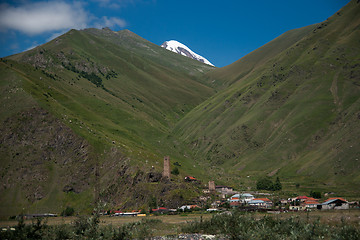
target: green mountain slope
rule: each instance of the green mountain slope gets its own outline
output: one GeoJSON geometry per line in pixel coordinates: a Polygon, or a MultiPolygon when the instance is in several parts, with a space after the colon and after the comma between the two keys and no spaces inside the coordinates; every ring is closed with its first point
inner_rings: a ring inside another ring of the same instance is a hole
{"type": "Polygon", "coordinates": [[[254,181],[265,174],[281,176],[286,183],[286,189],[295,189],[295,184],[300,182],[304,189],[308,187],[348,194],[359,194],[360,166],[359,162],[360,156],[360,77],[359,73],[360,59],[360,4],[352,0],[348,5],[326,21],[320,24],[290,31],[233,64],[221,69],[217,69],[207,74],[207,78],[211,81],[220,79],[224,86],[231,85],[201,104],[188,114],[176,125],[173,135],[179,136],[193,151],[196,157],[209,166],[209,175],[215,176],[220,172],[218,178],[224,180],[233,177],[236,185],[241,185],[245,190],[247,186],[254,186],[254,181]]]}
{"type": "MultiPolygon", "coordinates": [[[[162,191],[170,194],[177,184],[145,187],[152,182],[160,182],[163,156],[170,154],[167,147],[163,147],[163,141],[177,121],[193,108],[213,94],[215,90],[200,81],[200,76],[213,68],[197,61],[172,53],[143,39],[127,30],[116,32],[106,29],[88,29],[81,31],[73,30],[54,40],[33,50],[3,59],[1,63],[1,89],[3,93],[1,101],[1,139],[0,143],[1,165],[7,167],[1,168],[1,182],[5,184],[1,188],[2,214],[17,214],[24,206],[30,211],[58,211],[67,204],[74,204],[81,210],[90,209],[93,201],[98,195],[112,203],[130,206],[137,202],[137,198],[142,198],[141,204],[146,204],[148,198],[162,191]],[[132,187],[136,190],[129,191],[138,197],[123,194],[132,187]],[[20,204],[12,206],[14,201],[20,204]]],[[[171,154],[172,158],[176,162],[176,155],[171,154]]],[[[182,170],[186,172],[186,162],[182,170]]]]}

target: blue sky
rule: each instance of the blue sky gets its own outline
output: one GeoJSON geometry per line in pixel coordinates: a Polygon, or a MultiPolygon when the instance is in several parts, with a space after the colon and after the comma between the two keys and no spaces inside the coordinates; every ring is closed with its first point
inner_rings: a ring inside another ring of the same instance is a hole
{"type": "Polygon", "coordinates": [[[65,0],[45,1],[16,0],[12,1],[0,1],[0,57],[6,56],[27,50],[50,40],[64,33],[73,28],[80,29],[91,27],[109,27],[115,31],[127,29],[160,46],[165,40],[176,40],[184,44],[197,53],[205,57],[216,66],[221,67],[228,65],[287,31],[293,29],[324,21],[349,2],[349,0],[306,0],[298,1],[286,0],[272,1],[266,0],[248,1],[238,0],[108,0],[69,1],[65,0]]]}

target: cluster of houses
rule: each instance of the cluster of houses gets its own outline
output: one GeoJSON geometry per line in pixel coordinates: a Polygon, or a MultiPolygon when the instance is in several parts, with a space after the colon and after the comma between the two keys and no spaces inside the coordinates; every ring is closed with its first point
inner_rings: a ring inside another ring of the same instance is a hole
{"type": "MultiPolygon", "coordinates": [[[[268,193],[256,193],[257,196],[262,196],[256,198],[250,193],[239,193],[234,191],[233,188],[226,186],[216,186],[214,181],[209,181],[208,188],[203,190],[205,196],[201,196],[199,200],[203,203],[209,201],[210,197],[213,193],[217,193],[222,200],[215,201],[211,204],[211,208],[207,208],[206,210],[210,212],[213,211],[217,211],[222,208],[235,207],[245,208],[254,210],[255,209],[274,209],[276,204],[277,210],[286,209],[293,211],[315,209],[319,209],[323,210],[328,209],[349,209],[349,202],[342,198],[330,198],[320,204],[319,199],[305,196],[300,196],[293,198],[285,199],[278,201],[274,204],[268,197],[272,195],[268,193]],[[232,196],[229,198],[226,196],[232,196]]],[[[168,209],[164,207],[159,207],[155,209],[151,209],[149,213],[158,213],[160,214],[181,211],[189,211],[199,209],[204,209],[204,208],[197,205],[185,205],[175,209],[168,209]]],[[[145,213],[141,213],[140,211],[125,212],[117,211],[110,212],[111,216],[145,216],[145,213]]],[[[170,167],[170,156],[164,156],[164,162],[163,177],[170,178],[171,174],[170,167]]],[[[183,179],[187,182],[199,182],[194,176],[187,176],[183,179]]]]}
{"type": "MultiPolygon", "coordinates": [[[[226,186],[216,186],[214,181],[209,181],[208,188],[203,190],[204,194],[216,193],[217,192],[219,196],[224,201],[216,201],[210,205],[213,207],[206,210],[210,211],[214,211],[221,207],[225,203],[229,204],[232,207],[250,207],[254,209],[273,209],[275,204],[280,209],[287,209],[291,211],[307,210],[312,209],[349,209],[349,202],[342,198],[330,198],[320,204],[319,200],[311,197],[303,196],[299,196],[294,198],[284,199],[277,202],[274,204],[269,198],[265,197],[271,195],[267,193],[257,193],[257,195],[262,197],[255,198],[251,193],[239,193],[234,191],[233,188],[226,186]],[[229,198],[226,196],[232,196],[229,198]]],[[[164,168],[163,177],[170,177],[170,156],[164,156],[164,168]]],[[[186,209],[199,208],[197,205],[181,206],[179,209],[185,211],[186,209]]],[[[183,179],[188,182],[197,182],[198,180],[192,176],[187,176],[183,179]]],[[[202,203],[208,201],[210,197],[203,196],[199,198],[202,203]]],[[[168,210],[158,208],[160,209],[152,209],[152,212],[163,212],[168,210]]]]}
{"type": "MultiPolygon", "coordinates": [[[[290,211],[294,211],[314,209],[324,210],[339,209],[349,209],[349,202],[342,198],[338,197],[328,199],[321,203],[320,204],[319,200],[311,197],[303,196],[297,196],[299,197],[290,198],[286,200],[282,200],[278,202],[279,208],[285,209],[286,204],[290,211]]],[[[232,207],[237,207],[241,206],[246,207],[246,206],[250,207],[270,209],[274,207],[274,203],[268,198],[255,198],[252,194],[248,193],[244,193],[240,194],[235,194],[229,198],[231,208],[232,207]]]]}
{"type": "MultiPolygon", "coordinates": [[[[320,204],[319,200],[311,197],[303,196],[299,196],[297,197],[281,200],[276,203],[277,207],[277,210],[286,209],[290,211],[305,211],[313,209],[325,210],[340,209],[349,209],[350,203],[344,199],[338,197],[334,198],[330,198],[320,204]]],[[[250,210],[263,209],[268,209],[266,210],[274,209],[275,205],[270,199],[266,197],[256,198],[252,194],[248,193],[236,193],[229,198],[225,200],[221,201],[216,201],[211,204],[211,208],[206,208],[206,212],[219,211],[223,208],[226,202],[228,207],[236,208],[237,207],[246,209],[250,210]]],[[[180,211],[183,212],[204,209],[198,205],[184,205],[176,209],[170,209],[163,207],[159,207],[155,209],[151,209],[150,213],[157,214],[167,214],[176,212],[180,211]]],[[[126,212],[118,211],[112,211],[110,216],[146,216],[146,214],[139,211],[126,212]]],[[[224,190],[223,186],[221,190],[224,190]]],[[[220,188],[217,189],[220,191],[220,188]]],[[[227,191],[230,189],[225,190],[227,191]]]]}
{"type": "MultiPolygon", "coordinates": [[[[256,209],[274,209],[275,205],[277,206],[277,209],[286,209],[292,211],[306,210],[315,209],[323,210],[338,209],[349,209],[351,205],[358,206],[358,202],[349,202],[343,198],[337,197],[329,198],[323,202],[319,202],[319,200],[312,197],[303,196],[299,196],[292,198],[284,199],[274,202],[268,198],[272,195],[269,193],[255,193],[256,197],[250,193],[240,193],[236,192],[233,188],[226,186],[216,186],[213,180],[208,183],[208,188],[203,190],[203,193],[207,194],[212,193],[217,193],[222,199],[226,199],[230,206],[231,207],[240,207],[256,209]],[[231,196],[229,198],[226,196],[231,196]]],[[[212,208],[221,207],[224,203],[224,201],[217,201],[212,204],[212,208]]]]}

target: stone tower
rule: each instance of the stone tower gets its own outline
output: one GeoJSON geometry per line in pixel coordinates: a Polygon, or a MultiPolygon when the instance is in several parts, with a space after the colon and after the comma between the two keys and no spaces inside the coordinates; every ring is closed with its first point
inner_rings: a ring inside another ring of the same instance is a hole
{"type": "Polygon", "coordinates": [[[165,156],[164,159],[164,164],[163,177],[171,178],[170,177],[170,158],[169,156],[165,156]]]}
{"type": "Polygon", "coordinates": [[[215,182],[213,181],[209,181],[209,191],[215,191],[215,182]]]}

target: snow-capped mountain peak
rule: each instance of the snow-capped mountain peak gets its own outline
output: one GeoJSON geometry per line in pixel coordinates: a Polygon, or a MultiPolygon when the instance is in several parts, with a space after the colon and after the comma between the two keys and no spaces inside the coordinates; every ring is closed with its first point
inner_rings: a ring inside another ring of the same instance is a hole
{"type": "Polygon", "coordinates": [[[162,47],[173,52],[177,53],[182,55],[199,61],[212,66],[215,66],[211,63],[205,58],[194,52],[185,45],[175,40],[169,40],[171,41],[166,41],[160,46],[162,47]]]}

